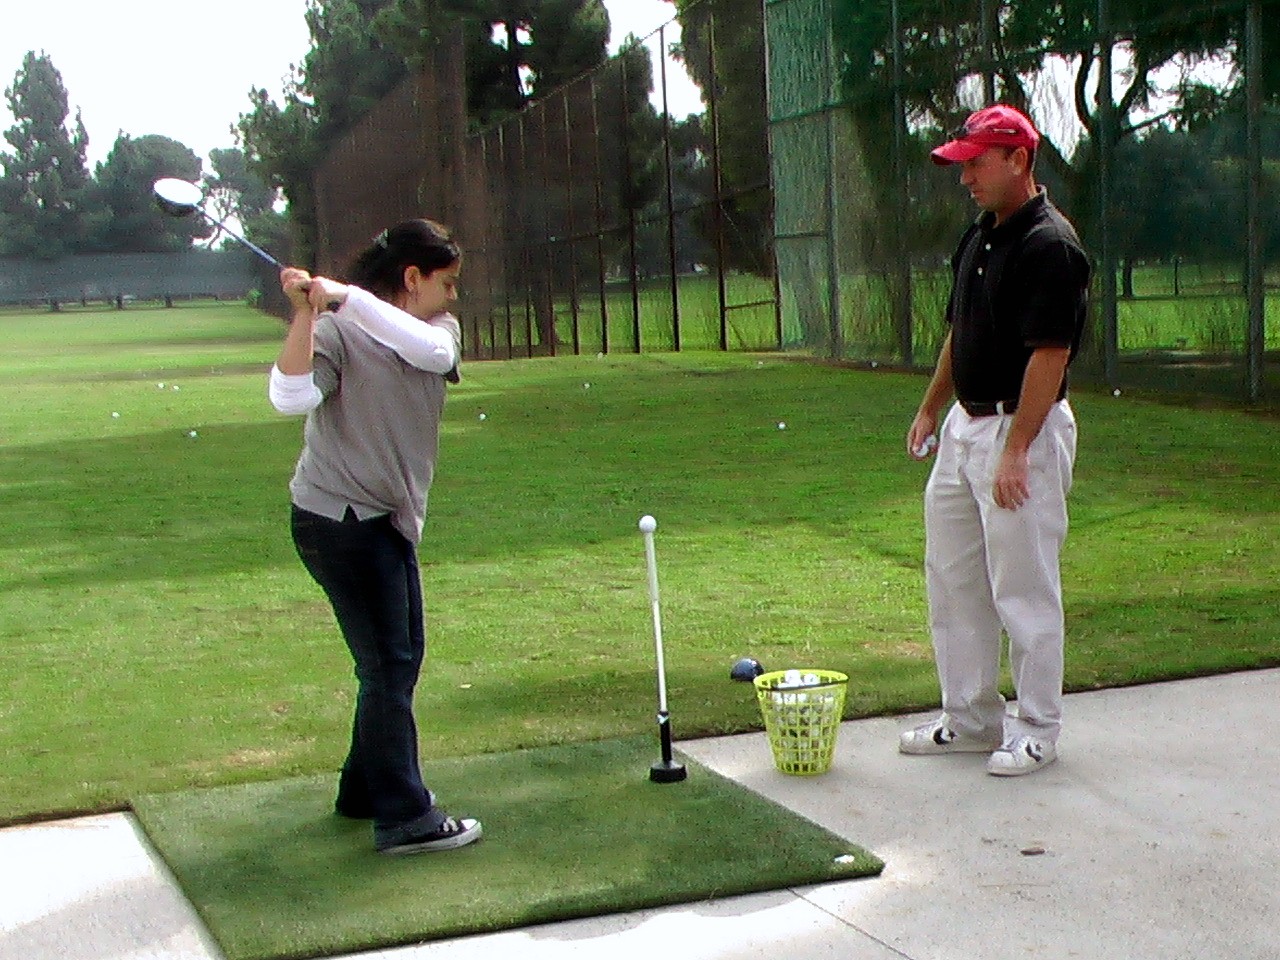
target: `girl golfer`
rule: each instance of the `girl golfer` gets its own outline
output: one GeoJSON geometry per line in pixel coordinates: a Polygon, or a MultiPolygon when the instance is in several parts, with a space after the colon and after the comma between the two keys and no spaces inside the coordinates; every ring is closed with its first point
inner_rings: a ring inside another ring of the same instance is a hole
{"type": "Polygon", "coordinates": [[[282,288],[293,306],[293,319],[270,378],[269,395],[274,408],[285,414],[307,414],[303,447],[291,483],[293,540],[303,564],[328,597],[354,661],[358,690],[350,750],[341,772],[335,807],[340,816],[372,819],[375,847],[388,854],[458,848],[481,838],[480,822],[446,815],[422,782],[412,701],[425,649],[422,593],[417,555],[438,450],[438,431],[448,377],[454,377],[461,345],[459,323],[447,310],[455,294],[462,255],[444,227],[426,220],[409,220],[383,232],[349,269],[349,286],[290,267],[281,272],[282,288]]]}

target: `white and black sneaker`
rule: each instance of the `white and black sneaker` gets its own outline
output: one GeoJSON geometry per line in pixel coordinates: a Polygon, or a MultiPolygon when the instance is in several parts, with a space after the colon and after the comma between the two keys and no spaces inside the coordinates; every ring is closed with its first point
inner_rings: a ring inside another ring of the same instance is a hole
{"type": "Polygon", "coordinates": [[[987,764],[988,773],[998,776],[1019,776],[1032,773],[1049,765],[1058,759],[1054,743],[1028,736],[1021,736],[1009,744],[1003,745],[992,753],[987,764]]]}
{"type": "Polygon", "coordinates": [[[456,818],[449,816],[434,830],[428,833],[412,836],[388,845],[378,848],[378,852],[393,855],[449,850],[461,847],[481,839],[483,831],[480,821],[470,818],[456,818]]]}
{"type": "Polygon", "coordinates": [[[999,740],[973,737],[956,731],[950,727],[948,719],[945,715],[899,734],[899,749],[901,753],[915,755],[930,755],[960,753],[989,753],[999,745],[999,740]]]}

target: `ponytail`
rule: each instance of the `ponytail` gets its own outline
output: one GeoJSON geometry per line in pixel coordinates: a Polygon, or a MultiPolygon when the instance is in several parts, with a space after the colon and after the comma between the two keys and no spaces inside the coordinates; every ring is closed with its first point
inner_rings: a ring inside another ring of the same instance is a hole
{"type": "Polygon", "coordinates": [[[461,259],[461,251],[445,226],[430,220],[414,219],[402,222],[382,232],[354,261],[348,269],[346,282],[365,289],[386,301],[394,301],[404,289],[404,270],[414,265],[425,275],[451,267],[461,259]]]}

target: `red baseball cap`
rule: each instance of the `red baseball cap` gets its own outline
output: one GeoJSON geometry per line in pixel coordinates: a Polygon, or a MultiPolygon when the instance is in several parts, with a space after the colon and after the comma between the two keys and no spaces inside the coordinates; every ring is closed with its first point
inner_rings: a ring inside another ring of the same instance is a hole
{"type": "Polygon", "coordinates": [[[1040,136],[1031,120],[1019,110],[1007,105],[998,104],[977,111],[970,115],[963,126],[953,134],[953,139],[931,152],[931,157],[936,164],[945,165],[973,160],[991,147],[1000,147],[1036,149],[1040,140],[1040,136]]]}

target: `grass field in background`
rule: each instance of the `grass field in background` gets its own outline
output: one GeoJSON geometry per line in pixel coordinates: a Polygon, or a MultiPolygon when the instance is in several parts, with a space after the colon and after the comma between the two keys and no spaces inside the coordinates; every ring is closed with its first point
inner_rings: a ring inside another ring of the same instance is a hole
{"type": "MultiPolygon", "coordinates": [[[[1123,352],[1177,351],[1243,353],[1247,331],[1247,303],[1237,281],[1221,268],[1182,266],[1175,297],[1172,265],[1151,265],[1134,269],[1134,298],[1118,301],[1119,349],[1123,352]]],[[[848,357],[885,359],[897,349],[891,311],[883,277],[870,274],[844,277],[841,288],[844,341],[848,357]]],[[[719,282],[714,274],[680,276],[677,285],[682,349],[711,350],[720,348],[719,282]]],[[[946,331],[942,321],[950,283],[948,273],[917,270],[913,276],[914,351],[920,363],[931,364],[946,331]]],[[[669,278],[642,280],[637,289],[641,342],[645,350],[670,349],[674,343],[673,320],[675,312],[669,278]]],[[[727,333],[730,350],[776,350],[777,323],[772,304],[728,310],[727,333]]],[[[612,351],[633,351],[636,343],[632,290],[628,281],[611,281],[605,286],[609,341],[612,351]]],[[[602,346],[600,289],[582,284],[576,308],[580,352],[594,355],[602,346]]],[[[734,273],[726,278],[726,302],[730,307],[774,299],[772,280],[734,273]]],[[[532,339],[535,355],[545,352],[538,344],[536,322],[522,300],[512,306],[513,355],[526,356],[532,339]]],[[[555,303],[560,353],[572,353],[575,307],[566,296],[555,303]]],[[[804,342],[793,292],[783,287],[783,337],[789,348],[804,342]]],[[[506,356],[506,304],[495,313],[495,331],[481,330],[485,356],[506,356]]],[[[1267,349],[1280,349],[1280,324],[1271,323],[1267,349]]],[[[1280,294],[1268,295],[1268,316],[1280,316],[1280,294]]],[[[825,301],[815,308],[828,309],[825,301]]]]}
{"type": "MultiPolygon", "coordinates": [[[[677,738],[759,728],[752,690],[727,680],[731,661],[749,653],[773,668],[820,666],[850,673],[848,717],[923,708],[938,701],[922,594],[920,495],[927,469],[904,456],[902,438],[925,382],[921,376],[841,369],[775,356],[684,354],[471,363],[450,393],[422,557],[430,641],[419,697],[423,756],[441,757],[652,731],[656,692],[639,515],[656,515],[670,699],[677,738]]],[[[119,805],[136,793],[333,771],[342,759],[355,684],[328,607],[297,561],[287,533],[287,484],[300,443],[301,421],[277,416],[265,400],[265,373],[282,335],[279,322],[238,306],[0,315],[0,678],[0,821],[119,805]]],[[[1280,663],[1274,613],[1280,608],[1280,491],[1275,483],[1276,422],[1236,411],[1193,409],[1077,392],[1081,445],[1064,573],[1069,623],[1068,684],[1074,690],[1280,663]]]]}

